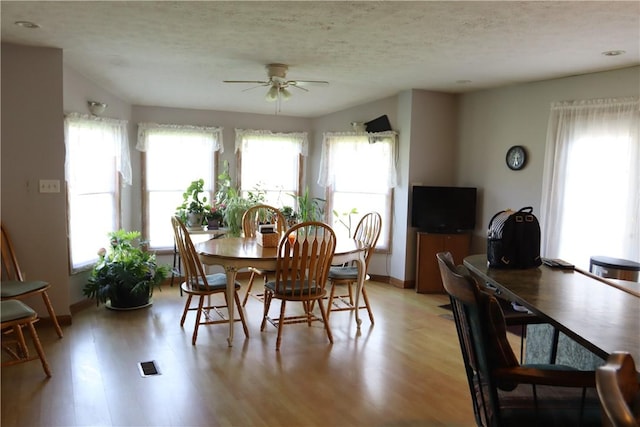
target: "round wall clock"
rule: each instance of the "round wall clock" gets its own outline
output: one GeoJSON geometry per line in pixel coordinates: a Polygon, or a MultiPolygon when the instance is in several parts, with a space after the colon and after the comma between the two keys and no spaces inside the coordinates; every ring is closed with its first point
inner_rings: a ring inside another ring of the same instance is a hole
{"type": "Polygon", "coordinates": [[[525,166],[527,158],[527,154],[524,146],[518,146],[513,146],[508,149],[506,156],[506,163],[508,167],[512,170],[520,170],[525,166]]]}

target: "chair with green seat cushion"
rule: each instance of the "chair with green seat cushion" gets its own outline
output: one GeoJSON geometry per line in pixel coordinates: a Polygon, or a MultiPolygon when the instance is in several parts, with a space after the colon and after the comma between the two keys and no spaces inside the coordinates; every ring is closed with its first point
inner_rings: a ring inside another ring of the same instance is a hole
{"type": "MultiPolygon", "coordinates": [[[[357,284],[358,272],[357,266],[349,265],[347,266],[332,266],[329,272],[328,277],[331,287],[328,299],[328,305],[327,318],[334,311],[352,311],[356,309],[354,300],[353,289],[353,285],[357,284]],[[347,294],[336,294],[337,289],[341,286],[347,286],[347,294]]],[[[364,243],[367,248],[365,255],[365,270],[368,269],[369,262],[380,234],[381,228],[381,216],[376,212],[370,212],[363,216],[356,227],[353,238],[364,243]]],[[[364,304],[357,309],[366,309],[372,324],[374,323],[374,319],[368,296],[364,285],[362,288],[362,295],[364,304]]]]}
{"type": "Polygon", "coordinates": [[[601,414],[595,386],[595,371],[581,371],[561,365],[520,365],[506,337],[506,325],[500,305],[494,297],[482,291],[464,267],[456,267],[450,252],[436,254],[444,287],[450,298],[477,425],[484,426],[599,426],[601,414]]]}
{"type": "Polygon", "coordinates": [[[2,280],[0,283],[0,300],[22,300],[29,297],[40,294],[55,328],[57,335],[62,339],[63,333],[52,305],[47,291],[51,286],[48,282],[39,280],[25,280],[17,259],[12,242],[3,223],[1,227],[2,238],[1,243],[2,267],[2,280]]]}
{"type": "Polygon", "coordinates": [[[52,375],[47,361],[38,335],[33,324],[37,321],[37,315],[35,311],[19,300],[6,300],[0,302],[0,328],[3,334],[2,347],[12,358],[1,363],[5,366],[31,361],[39,358],[44,371],[48,378],[52,375]],[[31,357],[22,330],[26,326],[30,333],[37,355],[31,357]],[[14,336],[13,339],[7,338],[11,332],[14,336]]]}
{"type": "Polygon", "coordinates": [[[171,220],[178,250],[184,267],[183,272],[185,280],[181,285],[181,289],[187,296],[180,323],[183,327],[188,311],[197,311],[192,339],[192,345],[196,344],[199,325],[228,324],[229,320],[223,311],[229,309],[229,304],[236,303],[236,309],[240,317],[233,320],[242,323],[244,334],[248,337],[248,330],[245,319],[245,315],[239,299],[238,293],[241,283],[235,282],[234,301],[227,301],[226,290],[226,275],[222,273],[206,275],[198,254],[185,226],[175,215],[171,220]],[[212,304],[211,297],[215,294],[222,294],[225,299],[225,304],[212,304]],[[191,303],[194,296],[198,297],[198,305],[192,308],[191,303]],[[214,311],[218,317],[214,317],[212,311],[214,311]],[[205,306],[205,297],[208,301],[205,306]]]}
{"type": "Polygon", "coordinates": [[[332,228],[325,223],[317,222],[303,222],[293,226],[284,233],[288,238],[281,240],[278,247],[274,280],[269,282],[265,285],[264,308],[261,330],[263,332],[268,321],[277,328],[276,351],[280,349],[284,324],[305,323],[310,327],[314,321],[321,321],[331,344],[333,337],[329,325],[323,301],[326,295],[325,287],[330,264],[334,254],[336,245],[336,237],[332,228]],[[269,309],[273,298],[281,300],[279,318],[269,318],[269,309]],[[304,314],[292,313],[286,314],[286,306],[289,301],[301,302],[304,314]],[[314,312],[314,304],[317,300],[321,317],[317,316],[314,312]]]}

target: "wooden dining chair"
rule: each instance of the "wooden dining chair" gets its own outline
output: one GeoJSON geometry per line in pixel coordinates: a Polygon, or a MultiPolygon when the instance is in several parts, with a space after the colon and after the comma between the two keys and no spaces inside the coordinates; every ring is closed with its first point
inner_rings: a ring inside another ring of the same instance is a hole
{"type": "Polygon", "coordinates": [[[51,377],[51,372],[47,360],[34,324],[38,319],[36,312],[21,301],[17,300],[5,300],[0,302],[0,328],[2,335],[2,349],[9,354],[10,358],[2,362],[2,367],[39,359],[43,369],[47,377],[51,377]],[[36,355],[30,354],[29,348],[25,340],[22,328],[27,328],[30,334],[36,351],[36,355]]]}
{"type": "Polygon", "coordinates": [[[47,282],[40,280],[24,280],[24,275],[20,268],[13,244],[7,230],[3,224],[0,225],[1,233],[2,279],[0,283],[0,300],[22,300],[39,294],[42,298],[58,336],[62,339],[63,333],[52,305],[47,291],[50,289],[51,285],[47,282]]]}
{"type": "Polygon", "coordinates": [[[596,383],[598,393],[603,410],[603,427],[640,427],[640,381],[638,372],[632,356],[627,352],[614,352],[607,359],[606,364],[596,369],[596,383]]]}
{"type": "Polygon", "coordinates": [[[192,338],[192,345],[196,344],[199,325],[228,324],[228,313],[229,305],[235,303],[239,318],[235,318],[234,322],[241,322],[246,338],[249,335],[244,312],[242,308],[238,294],[240,283],[235,282],[234,301],[228,301],[226,291],[226,277],[225,273],[206,274],[195,247],[185,226],[176,215],[171,219],[176,241],[183,265],[184,281],[181,285],[182,292],[186,294],[187,298],[179,325],[183,328],[188,311],[196,311],[196,316],[192,338]],[[225,300],[225,304],[213,304],[211,297],[216,294],[222,294],[225,300]],[[194,296],[198,298],[197,306],[192,307],[191,303],[194,296]],[[226,316],[224,310],[227,310],[226,316]]]}
{"type": "MultiPolygon", "coordinates": [[[[332,266],[329,271],[328,277],[331,287],[328,299],[328,306],[327,319],[332,311],[352,311],[358,309],[366,309],[372,324],[374,323],[374,317],[366,291],[366,287],[362,286],[362,295],[364,304],[356,308],[355,303],[353,289],[353,285],[357,284],[358,274],[358,268],[354,265],[346,266],[332,266]],[[347,290],[347,294],[336,294],[336,290],[342,286],[346,286],[347,290]],[[339,303],[334,300],[339,299],[339,303]]],[[[366,278],[369,263],[381,231],[381,215],[376,212],[371,212],[364,215],[358,223],[353,236],[354,239],[360,241],[366,246],[365,261],[365,269],[364,273],[366,278]]]]}
{"type": "Polygon", "coordinates": [[[329,225],[319,222],[304,222],[293,226],[285,232],[286,237],[279,242],[274,280],[270,281],[265,285],[264,310],[260,331],[264,331],[267,321],[277,327],[276,352],[280,349],[284,324],[305,323],[310,327],[313,321],[322,321],[329,341],[333,344],[333,337],[327,319],[323,300],[326,295],[325,285],[336,245],[336,237],[334,231],[329,225]],[[290,301],[301,302],[304,311],[303,315],[285,315],[287,303],[290,301]],[[280,313],[277,319],[269,318],[269,309],[273,298],[281,300],[280,313]],[[314,314],[314,304],[317,300],[319,306],[321,318],[314,314]]]}
{"type": "MultiPolygon", "coordinates": [[[[264,204],[261,204],[250,207],[244,214],[242,220],[242,226],[244,237],[256,237],[259,225],[264,224],[274,224],[276,232],[279,236],[283,234],[287,227],[286,219],[280,210],[272,206],[264,204]]],[[[264,292],[253,293],[252,290],[256,276],[263,276],[265,285],[267,283],[269,274],[274,272],[252,267],[249,267],[250,275],[245,295],[242,302],[242,306],[245,306],[250,295],[263,302],[264,292]]]]}
{"type": "Polygon", "coordinates": [[[600,426],[600,412],[595,385],[595,371],[578,371],[570,367],[558,365],[524,365],[519,363],[507,339],[505,320],[499,304],[493,296],[481,290],[465,268],[456,266],[450,253],[441,252],[436,255],[444,287],[450,298],[477,425],[482,426],[600,426]]]}

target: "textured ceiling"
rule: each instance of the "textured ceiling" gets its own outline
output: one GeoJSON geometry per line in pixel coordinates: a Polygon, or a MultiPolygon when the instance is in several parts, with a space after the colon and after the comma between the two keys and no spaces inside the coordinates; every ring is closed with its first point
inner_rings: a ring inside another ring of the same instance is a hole
{"type": "Polygon", "coordinates": [[[308,92],[292,89],[293,97],[282,105],[281,115],[314,117],[389,96],[410,88],[454,93],[640,65],[640,1],[571,2],[392,2],[330,2],[314,1],[292,2],[150,2],[58,2],[0,1],[2,42],[62,48],[65,64],[130,104],[274,114],[274,104],[265,102],[266,88],[240,84],[224,84],[221,80],[265,80],[264,64],[278,62],[290,65],[288,79],[329,80],[328,86],[307,86],[308,92]],[[31,30],[13,25],[22,19],[40,24],[40,29],[31,30]],[[611,50],[625,50],[625,55],[609,57],[601,54],[611,50]]]}

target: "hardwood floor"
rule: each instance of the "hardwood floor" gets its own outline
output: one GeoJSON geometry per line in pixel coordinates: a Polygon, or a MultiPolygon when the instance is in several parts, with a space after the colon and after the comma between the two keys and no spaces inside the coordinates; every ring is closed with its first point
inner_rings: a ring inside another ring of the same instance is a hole
{"type": "MultiPolygon", "coordinates": [[[[450,312],[437,306],[448,303],[447,296],[417,294],[412,289],[400,289],[377,282],[368,282],[367,287],[376,321],[372,327],[364,310],[361,334],[357,333],[353,313],[333,312],[330,319],[335,344],[329,343],[321,325],[286,325],[280,352],[275,351],[276,330],[269,324],[263,333],[259,329],[263,304],[252,298],[247,304],[250,338],[245,339],[240,325],[236,324],[234,347],[227,347],[228,327],[216,325],[201,327],[196,347],[190,344],[194,315],[189,315],[183,329],[178,325],[184,301],[177,287],[165,287],[154,295],[154,304],[149,308],[127,312],[113,312],[102,306],[88,308],[73,316],[73,324],[64,328],[64,338],[58,339],[53,328],[39,322],[37,326],[53,375],[47,380],[38,361],[2,368],[1,423],[2,427],[27,426],[372,426],[380,427],[469,426],[475,425],[454,324],[447,316],[450,312]],[[138,362],[155,360],[162,375],[143,377],[138,373],[138,362]]],[[[274,300],[273,313],[279,308],[274,300]]]]}

